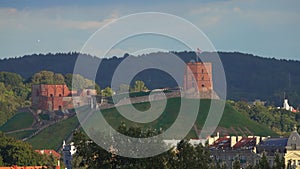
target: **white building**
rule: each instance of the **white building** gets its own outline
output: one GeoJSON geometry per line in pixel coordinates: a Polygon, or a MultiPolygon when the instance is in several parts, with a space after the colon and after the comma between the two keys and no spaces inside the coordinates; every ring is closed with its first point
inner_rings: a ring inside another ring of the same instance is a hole
{"type": "Polygon", "coordinates": [[[63,145],[63,161],[66,167],[66,169],[72,169],[72,156],[76,153],[76,149],[74,145],[72,144],[74,143],[68,144],[66,144],[64,140],[63,145]]]}
{"type": "Polygon", "coordinates": [[[289,105],[288,100],[289,99],[284,99],[283,108],[283,109],[294,112],[296,110],[291,106],[289,105]]]}

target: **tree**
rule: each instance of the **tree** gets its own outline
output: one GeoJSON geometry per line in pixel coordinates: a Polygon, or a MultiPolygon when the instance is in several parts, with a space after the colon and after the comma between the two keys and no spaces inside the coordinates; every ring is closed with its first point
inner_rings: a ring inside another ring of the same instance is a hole
{"type": "Polygon", "coordinates": [[[4,164],[2,156],[0,154],[0,166],[4,166],[4,164]]]}
{"type": "Polygon", "coordinates": [[[263,155],[259,163],[259,168],[262,169],[270,169],[270,167],[266,156],[264,152],[263,155]]]}
{"type": "Polygon", "coordinates": [[[278,153],[276,153],[273,167],[271,168],[274,169],[284,169],[285,167],[285,163],[284,158],[282,155],[281,159],[278,153]]]}
{"type": "Polygon", "coordinates": [[[8,72],[0,72],[0,82],[4,83],[5,86],[14,87],[19,86],[23,84],[23,80],[21,76],[19,74],[8,72]]]}
{"type": "Polygon", "coordinates": [[[39,154],[32,149],[32,146],[27,143],[20,141],[17,140],[13,138],[5,136],[4,134],[0,132],[0,166],[8,166],[17,165],[22,166],[43,165],[48,165],[52,166],[56,164],[56,160],[53,160],[51,157],[39,154]]]}
{"type": "Polygon", "coordinates": [[[56,84],[65,84],[64,76],[61,74],[56,74],[58,73],[54,74],[53,78],[53,82],[56,84]]]}
{"type": "MultiPolygon", "coordinates": [[[[185,140],[181,141],[178,145],[163,153],[152,157],[144,158],[130,158],[119,156],[112,151],[109,152],[98,146],[95,142],[88,139],[87,136],[80,131],[76,131],[73,136],[74,145],[77,149],[75,154],[73,163],[75,168],[123,168],[127,169],[132,168],[144,169],[145,168],[179,169],[186,168],[215,168],[210,157],[208,148],[201,145],[202,144],[194,146],[190,144],[185,140]]],[[[123,122],[118,129],[118,132],[131,137],[138,138],[150,137],[159,134],[155,129],[144,129],[137,127],[127,127],[123,122]]],[[[112,135],[107,136],[100,132],[94,131],[94,134],[104,143],[114,148],[112,149],[121,150],[119,146],[130,146],[129,142],[131,143],[135,140],[120,138],[118,136],[112,135]],[[107,140],[107,138],[114,138],[114,142],[107,140]]],[[[148,146],[129,147],[128,150],[137,149],[132,153],[142,153],[148,150],[148,146]]],[[[152,144],[151,148],[161,148],[165,146],[162,140],[153,140],[155,141],[145,144],[152,144]]]]}
{"type": "Polygon", "coordinates": [[[148,88],[146,87],[144,82],[140,80],[136,80],[138,81],[135,81],[133,89],[134,92],[138,92],[148,90],[148,88]]]}
{"type": "Polygon", "coordinates": [[[240,169],[241,168],[240,161],[236,159],[235,161],[234,159],[233,166],[232,168],[235,169],[240,169]]]}
{"type": "Polygon", "coordinates": [[[31,81],[32,84],[65,84],[64,80],[64,76],[62,74],[56,73],[49,71],[42,71],[37,73],[36,73],[32,76],[31,81]]]}
{"type": "Polygon", "coordinates": [[[113,90],[109,87],[107,87],[101,91],[101,95],[107,97],[109,97],[113,95],[113,90]]]}
{"type": "Polygon", "coordinates": [[[64,78],[65,78],[65,82],[69,89],[74,90],[84,89],[89,88],[94,88],[99,90],[100,88],[95,82],[86,78],[85,78],[79,74],[66,74],[64,78]]]}

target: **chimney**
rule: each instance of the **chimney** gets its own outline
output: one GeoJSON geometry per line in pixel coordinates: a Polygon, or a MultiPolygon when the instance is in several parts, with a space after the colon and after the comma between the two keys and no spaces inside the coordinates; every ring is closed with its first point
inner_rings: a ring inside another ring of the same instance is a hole
{"type": "Polygon", "coordinates": [[[237,138],[237,142],[239,142],[242,138],[242,136],[238,136],[237,138]]]}
{"type": "Polygon", "coordinates": [[[256,145],[258,145],[259,144],[261,140],[260,136],[256,136],[256,145]]]}
{"type": "Polygon", "coordinates": [[[231,141],[230,146],[233,147],[237,142],[237,137],[235,136],[231,136],[231,141]]]}

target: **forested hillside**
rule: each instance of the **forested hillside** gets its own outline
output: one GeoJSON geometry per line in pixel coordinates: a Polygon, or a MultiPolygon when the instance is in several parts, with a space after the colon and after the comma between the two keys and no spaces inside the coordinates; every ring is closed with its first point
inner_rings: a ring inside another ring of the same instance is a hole
{"type": "MultiPolygon", "coordinates": [[[[298,107],[300,104],[300,61],[284,60],[279,60],[272,58],[264,58],[247,54],[235,52],[218,52],[219,55],[224,67],[227,81],[228,99],[250,101],[257,99],[267,100],[271,104],[278,106],[282,104],[283,97],[285,92],[291,103],[294,107],[298,107]]],[[[20,74],[24,79],[28,79],[35,73],[43,70],[47,70],[64,74],[73,72],[78,53],[58,53],[56,54],[38,54],[30,55],[18,58],[13,58],[0,60],[0,71],[14,72],[20,74]]],[[[150,69],[138,74],[133,81],[138,79],[143,80],[149,89],[164,87],[173,87],[177,85],[168,74],[162,72],[154,69],[150,69]]],[[[127,55],[120,57],[114,57],[107,59],[103,59],[101,63],[101,69],[97,75],[96,82],[103,88],[107,87],[110,83],[115,69],[127,55]]],[[[173,52],[181,57],[184,61],[188,62],[193,59],[195,59],[195,52],[173,52]]],[[[93,66],[99,59],[85,54],[86,58],[85,64],[89,67],[93,66]]],[[[212,53],[203,52],[202,56],[207,58],[208,60],[213,57],[212,53]]],[[[160,55],[163,57],[164,53],[151,53],[140,57],[151,57],[151,55],[160,55]]],[[[86,78],[91,78],[88,74],[86,78]]]]}

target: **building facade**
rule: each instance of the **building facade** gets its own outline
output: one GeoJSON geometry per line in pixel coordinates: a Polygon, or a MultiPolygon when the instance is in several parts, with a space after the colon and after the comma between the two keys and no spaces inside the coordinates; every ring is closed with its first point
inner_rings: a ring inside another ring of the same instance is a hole
{"type": "Polygon", "coordinates": [[[290,135],[287,142],[286,148],[285,161],[286,166],[290,166],[292,168],[300,169],[300,137],[297,131],[297,128],[295,128],[295,129],[290,135]]]}
{"type": "Polygon", "coordinates": [[[203,62],[194,62],[194,61],[187,63],[185,70],[183,87],[184,90],[188,90],[192,88],[198,88],[198,91],[207,91],[213,90],[212,71],[212,65],[211,63],[203,62]]]}
{"type": "Polygon", "coordinates": [[[255,165],[259,162],[260,158],[260,156],[255,153],[255,147],[258,142],[259,142],[259,138],[257,137],[250,137],[233,136],[229,137],[223,137],[219,138],[215,141],[209,146],[211,155],[211,158],[217,163],[221,164],[225,164],[228,168],[232,168],[234,161],[239,161],[242,168],[246,168],[249,165],[255,165]]]}
{"type": "Polygon", "coordinates": [[[60,110],[71,109],[77,106],[80,106],[88,104],[90,102],[89,97],[97,94],[95,89],[84,89],[76,91],[70,91],[66,85],[64,84],[53,85],[47,84],[40,84],[38,85],[32,85],[32,107],[36,109],[38,109],[50,111],[55,111],[60,110]]]}

